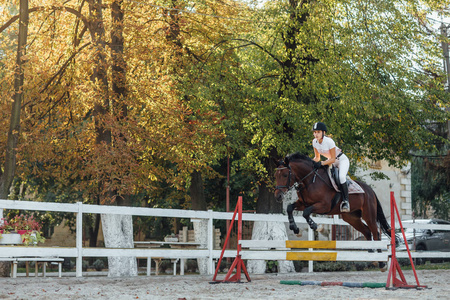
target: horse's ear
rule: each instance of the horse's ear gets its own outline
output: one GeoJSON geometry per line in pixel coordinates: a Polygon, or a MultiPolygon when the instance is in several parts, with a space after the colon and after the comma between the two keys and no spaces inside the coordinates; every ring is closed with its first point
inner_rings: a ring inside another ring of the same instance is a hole
{"type": "Polygon", "coordinates": [[[275,159],[277,158],[272,157],[271,160],[273,164],[277,167],[279,166],[279,160],[275,159]]]}
{"type": "Polygon", "coordinates": [[[273,158],[272,160],[276,167],[277,168],[281,167],[279,166],[284,166],[284,161],[281,159],[277,159],[273,158]]]}
{"type": "Polygon", "coordinates": [[[288,166],[289,164],[289,156],[286,156],[284,160],[285,165],[288,166]]]}

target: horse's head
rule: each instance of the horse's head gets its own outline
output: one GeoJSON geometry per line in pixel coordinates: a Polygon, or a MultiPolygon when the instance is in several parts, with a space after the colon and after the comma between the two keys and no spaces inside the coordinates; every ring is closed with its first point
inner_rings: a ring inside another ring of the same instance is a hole
{"type": "Polygon", "coordinates": [[[284,160],[277,161],[277,166],[275,174],[276,183],[276,187],[274,195],[278,201],[282,200],[284,193],[288,191],[295,183],[302,184],[302,181],[307,177],[313,172],[313,160],[307,156],[299,153],[294,153],[286,156],[284,160]]]}
{"type": "Polygon", "coordinates": [[[280,160],[276,162],[277,166],[275,174],[276,183],[275,194],[274,192],[275,198],[279,201],[281,201],[284,193],[291,187],[294,182],[292,180],[292,172],[291,168],[289,164],[289,158],[287,155],[284,160],[280,160]]]}

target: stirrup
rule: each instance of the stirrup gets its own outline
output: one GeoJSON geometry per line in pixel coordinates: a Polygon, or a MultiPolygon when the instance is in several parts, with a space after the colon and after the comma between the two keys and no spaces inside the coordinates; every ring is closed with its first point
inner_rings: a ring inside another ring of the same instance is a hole
{"type": "Polygon", "coordinates": [[[341,212],[350,212],[350,209],[349,202],[344,202],[344,200],[341,204],[340,208],[341,212]]]}

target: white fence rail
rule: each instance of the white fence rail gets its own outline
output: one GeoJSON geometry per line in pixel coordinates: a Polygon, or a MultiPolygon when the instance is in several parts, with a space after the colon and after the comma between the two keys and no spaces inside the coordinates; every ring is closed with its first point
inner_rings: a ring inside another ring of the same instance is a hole
{"type": "MultiPolygon", "coordinates": [[[[82,277],[82,261],[83,257],[133,256],[140,257],[187,258],[208,258],[210,275],[214,273],[214,267],[213,260],[220,257],[221,251],[213,249],[213,220],[232,220],[233,212],[198,211],[188,210],[114,206],[85,204],[78,202],[73,204],[7,200],[0,200],[0,209],[26,210],[31,211],[48,211],[72,213],[76,213],[76,247],[31,247],[1,246],[0,257],[22,257],[43,256],[76,257],[76,277],[82,277]],[[114,214],[138,216],[180,218],[201,219],[208,219],[208,243],[206,249],[151,249],[135,248],[131,249],[113,248],[93,248],[83,247],[82,238],[82,217],[83,213],[106,214],[114,214]]],[[[287,216],[282,214],[269,214],[243,213],[243,221],[287,222],[287,216]]],[[[320,224],[337,225],[349,225],[335,215],[333,218],[314,217],[315,221],[320,224]]],[[[404,224],[408,227],[429,229],[450,230],[443,225],[432,225],[404,224]]],[[[449,253],[412,253],[414,257],[450,257],[449,253]]],[[[228,250],[224,252],[224,257],[233,257],[237,254],[235,250],[228,250]]],[[[303,217],[297,215],[296,222],[302,224],[307,224],[303,217]]],[[[313,240],[313,232],[309,229],[308,239],[313,240]]],[[[310,271],[312,265],[310,261],[310,271]]]]}

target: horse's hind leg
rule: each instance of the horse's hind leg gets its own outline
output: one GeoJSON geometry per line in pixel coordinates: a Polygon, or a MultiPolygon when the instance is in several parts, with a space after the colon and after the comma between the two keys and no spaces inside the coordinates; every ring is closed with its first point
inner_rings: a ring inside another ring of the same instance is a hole
{"type": "MultiPolygon", "coordinates": [[[[373,236],[373,240],[381,240],[381,236],[378,230],[378,227],[376,222],[374,219],[370,219],[363,214],[363,217],[367,224],[373,236]]],[[[381,262],[378,262],[378,267],[379,265],[380,270],[385,271],[386,269],[386,264],[387,263],[379,261],[381,262]]],[[[383,251],[381,249],[377,249],[377,252],[380,253],[383,251]]]]}
{"type": "MultiPolygon", "coordinates": [[[[380,240],[379,233],[378,233],[376,224],[377,223],[373,224],[369,222],[368,225],[367,225],[362,222],[360,214],[355,214],[355,212],[348,214],[342,214],[342,216],[343,220],[350,224],[350,225],[363,234],[366,239],[366,240],[371,241],[372,239],[372,235],[374,240],[380,240]]],[[[386,266],[385,262],[380,261],[378,264],[379,268],[383,271],[385,271],[385,266],[386,266]]],[[[381,252],[381,248],[376,251],[381,252]]],[[[369,252],[373,252],[375,250],[369,250],[369,252]]]]}
{"type": "Polygon", "coordinates": [[[295,234],[299,234],[299,229],[296,224],[293,217],[293,212],[295,208],[295,204],[293,203],[289,205],[288,204],[287,209],[289,223],[289,227],[295,234]]]}
{"type": "Polygon", "coordinates": [[[361,218],[360,211],[355,211],[351,213],[346,213],[342,214],[342,219],[349,224],[358,231],[361,232],[368,241],[372,240],[372,234],[370,229],[367,225],[362,222],[361,218]]]}

